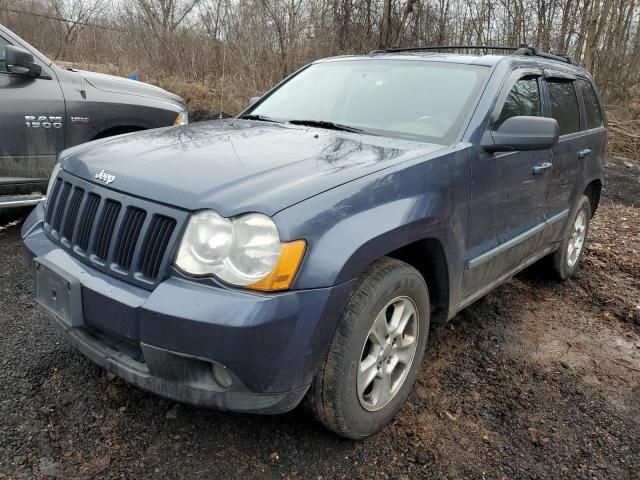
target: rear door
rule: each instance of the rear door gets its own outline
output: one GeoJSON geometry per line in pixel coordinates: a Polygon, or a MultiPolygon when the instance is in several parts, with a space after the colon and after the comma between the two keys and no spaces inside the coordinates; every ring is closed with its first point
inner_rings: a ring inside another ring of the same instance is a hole
{"type": "Polygon", "coordinates": [[[0,144],[0,194],[31,193],[34,185],[45,186],[58,152],[64,148],[65,144],[64,124],[65,108],[62,92],[53,72],[37,59],[33,60],[42,66],[42,77],[33,78],[9,72],[4,59],[6,46],[17,44],[10,37],[0,34],[0,130],[2,137],[0,144]]]}
{"type": "MultiPolygon", "coordinates": [[[[546,198],[551,172],[551,149],[540,151],[521,151],[489,153],[482,151],[471,159],[472,175],[470,214],[467,238],[467,251],[463,284],[464,295],[468,297],[491,287],[493,283],[519,266],[524,259],[535,253],[543,229],[546,198]]],[[[508,118],[515,116],[543,116],[541,70],[516,70],[507,80],[498,97],[488,130],[494,130],[508,118]]]]}
{"type": "Polygon", "coordinates": [[[546,212],[547,226],[539,248],[543,249],[560,240],[566,222],[579,194],[579,165],[582,157],[590,155],[587,146],[586,134],[581,128],[582,123],[576,86],[576,77],[562,72],[545,71],[544,85],[546,96],[546,116],[554,118],[558,121],[560,132],[559,142],[552,148],[552,169],[546,203],[546,212]]]}

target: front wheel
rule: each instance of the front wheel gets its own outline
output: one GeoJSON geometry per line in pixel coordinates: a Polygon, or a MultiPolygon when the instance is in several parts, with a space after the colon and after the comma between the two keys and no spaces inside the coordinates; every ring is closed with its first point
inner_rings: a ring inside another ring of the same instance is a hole
{"type": "Polygon", "coordinates": [[[395,415],[410,392],[420,367],[428,335],[430,316],[429,295],[425,281],[418,271],[402,261],[386,258],[372,264],[345,308],[340,319],[329,350],[307,396],[307,401],[316,416],[326,427],[344,437],[355,439],[363,438],[377,432],[395,415]]]}
{"type": "Polygon", "coordinates": [[[559,248],[553,255],[553,263],[554,269],[558,276],[563,280],[567,279],[573,276],[577,270],[585,250],[591,215],[591,208],[588,196],[582,195],[568,225],[562,242],[559,248]]]}

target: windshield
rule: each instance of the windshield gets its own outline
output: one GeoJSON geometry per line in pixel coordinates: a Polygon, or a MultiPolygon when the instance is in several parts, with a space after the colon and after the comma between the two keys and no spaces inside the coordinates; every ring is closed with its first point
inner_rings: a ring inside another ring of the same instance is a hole
{"type": "Polygon", "coordinates": [[[456,137],[488,69],[486,67],[410,60],[366,60],[333,61],[313,64],[296,75],[261,101],[250,113],[265,118],[286,121],[313,121],[328,122],[360,130],[366,133],[448,144],[456,137]]]}

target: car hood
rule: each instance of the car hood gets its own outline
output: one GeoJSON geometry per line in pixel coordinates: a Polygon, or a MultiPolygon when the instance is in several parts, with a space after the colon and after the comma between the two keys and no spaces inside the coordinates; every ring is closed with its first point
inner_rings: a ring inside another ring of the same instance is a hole
{"type": "Polygon", "coordinates": [[[157,99],[179,104],[184,107],[185,104],[182,98],[159,87],[139,81],[111,75],[81,70],[69,70],[69,71],[82,76],[90,85],[97,89],[107,92],[122,94],[133,95],[157,99]]]}
{"type": "Polygon", "coordinates": [[[67,150],[61,156],[61,164],[66,171],[95,183],[106,184],[105,180],[113,179],[108,188],[192,211],[211,207],[226,217],[252,210],[271,215],[286,207],[341,184],[407,160],[433,154],[446,146],[283,124],[230,119],[139,132],[97,141],[67,150]]]}

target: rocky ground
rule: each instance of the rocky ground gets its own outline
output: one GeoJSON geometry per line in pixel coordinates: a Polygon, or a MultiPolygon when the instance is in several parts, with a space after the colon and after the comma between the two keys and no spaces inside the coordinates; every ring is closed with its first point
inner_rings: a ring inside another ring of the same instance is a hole
{"type": "Polygon", "coordinates": [[[547,278],[541,268],[531,268],[461,313],[451,323],[433,328],[422,370],[413,394],[393,423],[375,437],[359,442],[343,440],[323,430],[302,409],[275,417],[230,414],[178,405],[142,391],[106,374],[67,345],[31,299],[31,284],[21,267],[19,225],[5,226],[12,217],[0,222],[0,260],[0,478],[58,477],[63,478],[307,478],[311,479],[524,478],[640,479],[640,167],[615,160],[608,165],[606,196],[595,219],[583,267],[576,278],[563,284],[547,278]]]}

